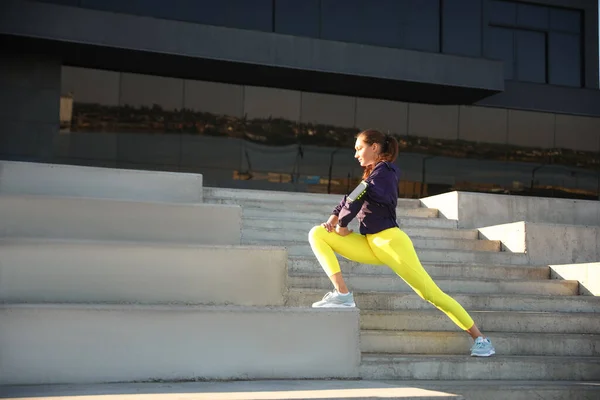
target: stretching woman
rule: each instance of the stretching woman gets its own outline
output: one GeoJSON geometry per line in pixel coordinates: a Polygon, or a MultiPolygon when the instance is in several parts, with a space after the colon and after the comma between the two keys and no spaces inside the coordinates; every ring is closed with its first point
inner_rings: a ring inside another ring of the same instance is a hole
{"type": "Polygon", "coordinates": [[[446,314],[459,327],[469,333],[475,342],[471,350],[471,356],[490,356],[496,353],[490,340],[484,337],[462,306],[438,287],[421,265],[410,238],[398,227],[396,218],[397,190],[399,179],[399,169],[393,164],[398,152],[398,143],[394,138],[375,130],[367,130],[358,134],[355,145],[355,156],[364,170],[363,181],[357,189],[343,199],[326,222],[311,229],[309,236],[310,245],[320,264],[329,277],[335,289],[325,295],[321,301],[314,303],[312,307],[355,307],[353,295],[348,289],[342,277],[340,267],[335,253],[359,263],[388,266],[399,276],[422,298],[428,301],[446,314]],[[352,232],[347,226],[356,215],[360,223],[360,234],[352,232]]]}

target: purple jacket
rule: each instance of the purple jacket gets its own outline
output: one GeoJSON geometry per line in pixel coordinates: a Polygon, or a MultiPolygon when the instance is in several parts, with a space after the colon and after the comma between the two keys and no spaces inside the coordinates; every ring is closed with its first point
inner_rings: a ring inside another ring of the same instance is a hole
{"type": "Polygon", "coordinates": [[[375,167],[366,181],[368,185],[366,194],[356,201],[348,203],[346,195],[338,206],[333,210],[333,214],[339,217],[338,224],[345,228],[356,215],[360,223],[360,233],[364,235],[377,233],[386,229],[398,226],[396,219],[396,209],[398,197],[398,186],[400,173],[395,164],[388,162],[380,162],[375,167]]]}

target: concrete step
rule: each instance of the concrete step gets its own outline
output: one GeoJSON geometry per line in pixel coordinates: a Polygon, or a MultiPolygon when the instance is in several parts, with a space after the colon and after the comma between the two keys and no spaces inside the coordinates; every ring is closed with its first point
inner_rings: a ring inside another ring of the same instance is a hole
{"type": "MultiPolygon", "coordinates": [[[[500,251],[502,247],[501,241],[491,240],[463,239],[447,238],[436,238],[412,236],[411,239],[415,246],[423,248],[446,248],[460,250],[483,251],[500,251]]],[[[262,240],[279,241],[286,241],[300,243],[306,243],[308,231],[271,228],[244,228],[242,231],[242,241],[258,241],[262,240]]]]}
{"type": "MultiPolygon", "coordinates": [[[[361,332],[361,351],[369,353],[429,354],[436,355],[464,355],[466,350],[472,346],[473,342],[471,338],[463,332],[398,331],[365,330],[361,332]]],[[[486,331],[486,336],[490,337],[498,353],[504,355],[565,356],[589,356],[600,357],[600,334],[569,334],[496,332],[486,331]]]]}
{"type": "Polygon", "coordinates": [[[0,385],[27,385],[74,383],[99,383],[159,380],[175,381],[200,380],[357,378],[360,359],[358,322],[359,314],[356,310],[325,310],[278,308],[185,306],[75,305],[55,304],[43,305],[3,304],[0,309],[0,385]],[[330,335],[335,331],[344,332],[344,335],[330,335]]]}
{"type": "MultiPolygon", "coordinates": [[[[280,220],[264,218],[249,218],[245,217],[242,222],[243,226],[243,230],[254,229],[269,229],[292,230],[301,232],[305,235],[309,232],[311,228],[323,221],[308,221],[286,220],[280,220]]],[[[411,237],[415,236],[422,237],[457,239],[479,239],[479,231],[475,229],[440,228],[432,227],[408,226],[404,225],[401,229],[411,237]]],[[[353,221],[349,226],[358,233],[358,224],[353,221]]],[[[411,218],[406,221],[410,222],[411,218]]]]}
{"type": "MultiPolygon", "coordinates": [[[[203,190],[204,199],[253,200],[265,200],[295,203],[306,203],[330,205],[332,209],[340,202],[343,196],[338,194],[322,194],[298,192],[290,192],[262,190],[234,189],[230,188],[204,187],[203,190]]],[[[417,208],[421,207],[421,202],[417,199],[410,199],[398,198],[398,206],[405,208],[417,208]]]]}
{"type": "MultiPolygon", "coordinates": [[[[268,198],[257,200],[243,200],[223,198],[210,198],[204,198],[204,202],[210,204],[217,204],[238,205],[246,209],[255,209],[266,210],[270,212],[277,211],[283,211],[289,213],[303,213],[329,216],[338,204],[338,202],[325,204],[318,202],[279,201],[268,198]]],[[[398,216],[430,217],[434,218],[438,217],[439,213],[437,209],[416,207],[412,204],[408,207],[399,204],[396,210],[398,216]]]]}
{"type": "Polygon", "coordinates": [[[557,380],[586,381],[597,380],[600,375],[600,357],[563,357],[541,356],[495,356],[483,359],[466,356],[444,355],[431,356],[427,355],[376,355],[365,352],[362,357],[361,368],[361,378],[366,379],[396,379],[441,380],[469,380],[494,379],[502,381],[507,380],[545,380],[552,381],[557,380]]]}
{"type": "MultiPolygon", "coordinates": [[[[600,334],[600,313],[578,313],[499,311],[475,311],[467,310],[477,325],[484,334],[488,332],[552,333],[569,334],[600,334]]],[[[369,330],[410,331],[445,331],[456,332],[458,328],[445,314],[438,310],[419,310],[385,311],[361,310],[361,329],[369,330]]]]}
{"type": "Polygon", "coordinates": [[[0,238],[25,238],[74,239],[120,241],[127,241],[230,245],[240,245],[241,208],[237,206],[146,202],[68,197],[25,196],[15,195],[0,195],[0,238]]]}
{"type": "Polygon", "coordinates": [[[465,396],[465,399],[474,400],[529,400],[533,399],[570,400],[596,400],[600,398],[600,381],[554,381],[494,380],[470,380],[438,381],[434,380],[424,381],[392,381],[386,380],[386,383],[411,386],[465,396]]]}
{"type": "MultiPolygon", "coordinates": [[[[579,290],[579,281],[557,280],[484,280],[439,278],[434,281],[443,291],[451,295],[455,293],[482,294],[513,294],[544,295],[562,296],[567,295],[577,295],[579,290]]],[[[367,291],[384,292],[410,292],[414,290],[399,277],[361,274],[345,274],[344,278],[349,287],[356,291],[363,292],[367,291]]],[[[288,283],[289,287],[329,290],[332,284],[325,273],[313,273],[311,274],[293,274],[288,277],[288,283]]]]}
{"type": "MultiPolygon", "coordinates": [[[[281,228],[294,228],[298,226],[307,227],[307,232],[314,226],[326,221],[330,214],[298,213],[292,213],[281,211],[271,211],[259,209],[243,209],[242,211],[244,220],[251,219],[260,219],[278,222],[281,228]]],[[[440,228],[445,229],[457,229],[458,225],[457,220],[452,220],[439,218],[399,216],[397,220],[400,228],[412,227],[440,228]]],[[[358,228],[358,223],[354,219],[349,226],[358,228]]]]}
{"type": "Polygon", "coordinates": [[[202,175],[198,174],[157,171],[105,168],[39,163],[4,161],[0,161],[0,194],[52,196],[114,199],[150,202],[187,203],[202,203],[202,175]]]}
{"type": "Polygon", "coordinates": [[[35,398],[41,400],[71,399],[81,395],[83,399],[92,398],[118,400],[123,397],[129,400],[208,400],[291,400],[307,399],[314,400],[338,400],[342,399],[363,400],[379,399],[384,400],[462,400],[521,400],[540,399],[563,400],[597,400],[600,396],[600,381],[565,381],[467,380],[442,381],[438,380],[405,381],[395,380],[377,381],[359,380],[255,380],[224,382],[211,381],[205,382],[168,382],[168,384],[152,382],[85,385],[65,385],[7,386],[3,387],[5,395],[12,398],[35,398]]]}
{"type": "MultiPolygon", "coordinates": [[[[437,239],[413,237],[412,242],[417,251],[428,250],[445,250],[487,253],[500,252],[501,245],[500,241],[476,240],[452,239],[437,239]]],[[[277,238],[277,233],[271,234],[267,232],[261,232],[261,236],[268,236],[271,238],[262,237],[258,239],[254,233],[252,238],[247,238],[248,232],[242,232],[242,243],[252,245],[262,245],[284,247],[288,249],[290,255],[295,256],[308,256],[313,254],[309,244],[308,243],[308,237],[289,240],[281,237],[277,238]]],[[[519,254],[517,253],[506,253],[509,254],[519,254]]]]}
{"type": "MultiPolygon", "coordinates": [[[[267,203],[264,208],[242,206],[243,210],[243,216],[246,218],[271,218],[277,220],[290,219],[306,221],[311,221],[316,224],[325,221],[331,214],[333,207],[324,208],[320,211],[310,210],[303,210],[300,205],[295,208],[287,209],[284,207],[279,207],[269,208],[267,203]]],[[[417,218],[429,220],[437,220],[438,211],[434,209],[420,208],[397,208],[397,218],[400,220],[406,218],[417,218]]],[[[449,223],[444,226],[456,226],[456,221],[454,220],[454,224],[449,223]]],[[[216,201],[214,204],[223,204],[216,201]]]]}
{"type": "MultiPolygon", "coordinates": [[[[451,296],[467,310],[489,311],[554,312],[583,313],[600,313],[600,296],[567,296],[484,294],[455,294],[451,296]]],[[[355,301],[362,310],[398,311],[403,310],[436,310],[432,305],[411,292],[397,293],[354,292],[355,301]]],[[[291,288],[287,294],[286,305],[293,307],[309,307],[312,303],[321,299],[326,292],[321,289],[307,289],[291,288]]]]}
{"type": "MultiPolygon", "coordinates": [[[[459,279],[491,279],[514,280],[541,280],[550,278],[550,268],[547,266],[523,266],[501,265],[487,265],[467,264],[457,263],[453,264],[447,263],[422,263],[429,275],[435,278],[445,277],[459,279]]],[[[362,264],[348,260],[338,255],[338,259],[343,274],[363,274],[378,275],[388,277],[397,276],[388,266],[362,264]]],[[[322,272],[322,268],[314,256],[307,257],[288,257],[288,272],[295,274],[322,272]]]]}
{"type": "Polygon", "coordinates": [[[114,400],[240,400],[340,400],[344,399],[361,400],[379,399],[384,400],[462,400],[463,396],[424,388],[419,383],[409,386],[401,382],[386,383],[382,381],[350,380],[255,380],[251,381],[237,381],[221,382],[217,381],[199,382],[168,382],[168,384],[152,382],[90,385],[12,386],[3,388],[6,395],[17,398],[34,398],[50,400],[49,395],[53,400],[77,398],[81,395],[83,399],[114,400]]]}
{"type": "MultiPolygon", "coordinates": [[[[504,265],[527,265],[529,261],[527,255],[522,253],[499,252],[487,251],[474,251],[450,249],[442,249],[436,248],[432,249],[420,247],[421,241],[413,241],[418,255],[421,262],[426,263],[450,263],[504,265]]],[[[295,244],[296,242],[257,240],[243,241],[242,243],[248,245],[277,246],[282,246],[287,248],[289,256],[296,257],[307,257],[314,256],[307,239],[305,244],[295,244]]]]}
{"type": "Polygon", "coordinates": [[[231,304],[247,306],[282,306],[285,299],[287,254],[284,249],[238,246],[202,246],[116,242],[37,240],[15,240],[5,239],[0,241],[0,302],[120,303],[162,304],[167,303],[200,304],[231,304]],[[230,279],[233,273],[237,279],[230,279]]]}

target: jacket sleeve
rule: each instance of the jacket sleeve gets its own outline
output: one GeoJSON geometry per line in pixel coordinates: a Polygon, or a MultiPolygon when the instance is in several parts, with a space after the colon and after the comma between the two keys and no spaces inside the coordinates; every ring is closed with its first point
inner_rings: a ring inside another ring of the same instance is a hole
{"type": "Polygon", "coordinates": [[[345,195],[341,201],[338,206],[335,207],[332,213],[332,215],[335,215],[339,217],[340,212],[346,203],[347,197],[347,195],[345,195]]]}
{"type": "MultiPolygon", "coordinates": [[[[364,202],[365,196],[352,202],[346,202],[340,211],[338,217],[339,217],[338,221],[338,225],[342,227],[347,227],[348,225],[361,209],[364,202]]],[[[368,186],[367,188],[367,194],[368,192],[368,186]]]]}

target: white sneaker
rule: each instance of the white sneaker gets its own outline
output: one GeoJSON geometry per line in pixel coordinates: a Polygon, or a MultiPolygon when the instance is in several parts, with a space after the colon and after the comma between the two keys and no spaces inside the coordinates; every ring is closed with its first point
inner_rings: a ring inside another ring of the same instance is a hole
{"type": "Polygon", "coordinates": [[[495,349],[490,340],[482,337],[478,337],[475,342],[471,349],[471,356],[483,357],[487,357],[495,354],[495,349]]]}
{"type": "Polygon", "coordinates": [[[312,308],[347,308],[356,307],[352,293],[350,292],[346,294],[340,294],[337,290],[333,290],[333,291],[326,294],[321,301],[316,302],[312,304],[312,308]]]}

